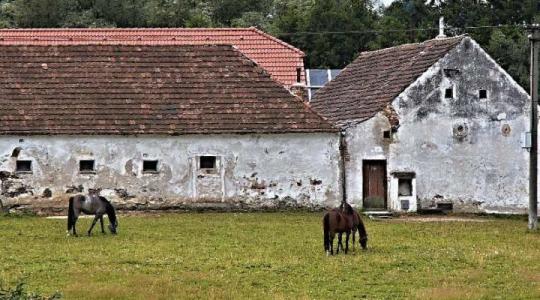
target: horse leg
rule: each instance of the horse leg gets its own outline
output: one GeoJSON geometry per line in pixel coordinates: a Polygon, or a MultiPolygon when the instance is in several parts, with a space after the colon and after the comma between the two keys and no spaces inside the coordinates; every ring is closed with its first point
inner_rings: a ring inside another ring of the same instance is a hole
{"type": "Polygon", "coordinates": [[[349,243],[350,231],[347,231],[346,234],[346,243],[345,254],[349,253],[348,252],[349,247],[349,243]]]}
{"type": "Polygon", "coordinates": [[[333,247],[334,243],[333,245],[335,234],[333,233],[331,233],[330,238],[330,255],[333,255],[334,254],[333,247]]]}
{"type": "Polygon", "coordinates": [[[354,252],[355,246],[355,238],[356,230],[355,226],[352,230],[352,248],[354,252]]]}
{"type": "Polygon", "coordinates": [[[73,234],[76,238],[78,236],[76,230],[76,223],[78,219],[77,215],[74,219],[73,228],[72,227],[73,233],[73,234]]]}
{"type": "Polygon", "coordinates": [[[99,218],[97,215],[94,218],[94,219],[91,226],[88,231],[88,236],[92,235],[91,234],[91,232],[93,228],[97,222],[99,218]]]}
{"type": "Polygon", "coordinates": [[[105,234],[104,227],[103,215],[102,217],[101,215],[100,220],[101,230],[102,234],[105,234]]]}
{"type": "Polygon", "coordinates": [[[339,246],[337,247],[340,247],[343,252],[344,250],[346,254],[346,251],[344,247],[343,248],[342,234],[344,233],[340,233],[339,236],[339,246]]]}
{"type": "Polygon", "coordinates": [[[340,233],[338,233],[337,246],[336,254],[339,254],[340,246],[342,238],[342,234],[340,233]]]}

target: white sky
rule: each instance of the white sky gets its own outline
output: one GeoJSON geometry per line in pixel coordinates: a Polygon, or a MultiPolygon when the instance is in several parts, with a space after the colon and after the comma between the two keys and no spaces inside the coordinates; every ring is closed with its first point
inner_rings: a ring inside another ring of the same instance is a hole
{"type": "Polygon", "coordinates": [[[395,0],[378,0],[386,6],[393,2],[395,0]]]}

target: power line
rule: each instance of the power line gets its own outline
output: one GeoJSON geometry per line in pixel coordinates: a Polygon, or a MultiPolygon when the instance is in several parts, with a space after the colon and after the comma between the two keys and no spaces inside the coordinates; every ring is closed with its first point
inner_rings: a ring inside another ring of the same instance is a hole
{"type": "MultiPolygon", "coordinates": [[[[283,36],[306,35],[320,35],[343,34],[377,34],[397,32],[411,32],[434,31],[438,31],[439,28],[432,27],[430,28],[400,29],[378,30],[347,31],[310,31],[288,32],[278,33],[275,35],[283,36]]],[[[489,26],[479,26],[457,27],[448,27],[444,29],[451,31],[454,30],[486,29],[499,28],[525,28],[525,25],[493,25],[489,26]]]]}

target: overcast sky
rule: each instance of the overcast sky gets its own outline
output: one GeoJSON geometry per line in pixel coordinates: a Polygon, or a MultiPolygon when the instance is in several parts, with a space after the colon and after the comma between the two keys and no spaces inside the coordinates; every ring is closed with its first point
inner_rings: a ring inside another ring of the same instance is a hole
{"type": "Polygon", "coordinates": [[[388,5],[394,1],[395,0],[378,0],[385,5],[388,5]]]}

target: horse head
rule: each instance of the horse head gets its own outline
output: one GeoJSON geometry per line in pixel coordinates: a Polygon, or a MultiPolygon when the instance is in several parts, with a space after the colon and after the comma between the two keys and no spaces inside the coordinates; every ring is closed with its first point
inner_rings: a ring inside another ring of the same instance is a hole
{"type": "Polygon", "coordinates": [[[117,234],[117,232],[118,222],[111,222],[108,226],[109,229],[112,234],[117,234]]]}
{"type": "Polygon", "coordinates": [[[365,249],[363,250],[367,249],[368,238],[367,234],[365,237],[361,237],[360,240],[360,244],[362,248],[363,249],[365,249]]]}

